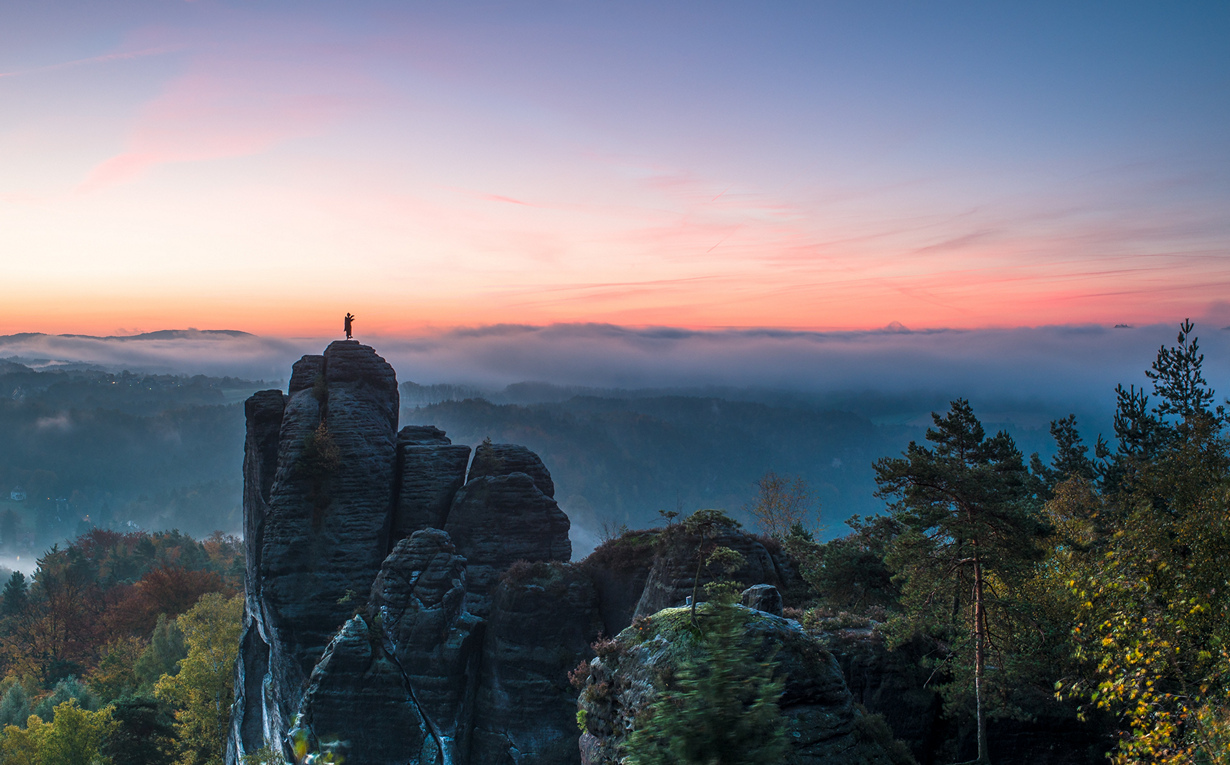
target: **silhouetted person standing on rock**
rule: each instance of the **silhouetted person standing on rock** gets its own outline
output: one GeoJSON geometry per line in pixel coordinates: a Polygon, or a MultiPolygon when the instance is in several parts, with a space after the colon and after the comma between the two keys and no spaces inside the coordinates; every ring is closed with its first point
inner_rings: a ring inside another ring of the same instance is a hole
{"type": "Polygon", "coordinates": [[[348,311],[344,318],[344,329],[346,337],[348,340],[352,339],[352,324],[355,317],[351,314],[348,311]]]}

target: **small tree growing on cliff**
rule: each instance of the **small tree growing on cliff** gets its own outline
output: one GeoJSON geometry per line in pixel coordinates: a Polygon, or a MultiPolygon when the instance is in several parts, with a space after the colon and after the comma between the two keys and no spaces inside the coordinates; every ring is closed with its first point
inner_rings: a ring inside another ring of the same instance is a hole
{"type": "MultiPolygon", "coordinates": [[[[744,564],[744,556],[728,547],[716,544],[715,539],[724,533],[730,533],[738,530],[740,524],[718,509],[703,509],[695,512],[682,523],[684,531],[699,539],[696,554],[696,569],[691,600],[691,618],[695,625],[697,608],[702,576],[707,569],[715,568],[721,570],[723,575],[729,575],[744,564]]],[[[736,585],[720,579],[705,588],[707,594],[715,595],[718,600],[736,585]]]]}

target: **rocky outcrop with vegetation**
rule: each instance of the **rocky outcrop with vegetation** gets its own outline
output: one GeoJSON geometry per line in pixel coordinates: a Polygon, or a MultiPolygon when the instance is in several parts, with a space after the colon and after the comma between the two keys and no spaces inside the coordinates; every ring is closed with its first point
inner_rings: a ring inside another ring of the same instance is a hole
{"type": "Polygon", "coordinates": [[[704,603],[694,615],[690,608],[669,608],[637,621],[615,638],[599,645],[599,655],[584,668],[578,715],[585,729],[581,743],[584,765],[618,765],[631,750],[641,754],[647,747],[674,745],[692,729],[708,737],[727,736],[721,747],[736,761],[753,761],[744,752],[755,746],[764,752],[773,716],[766,716],[764,726],[738,732],[738,721],[723,718],[723,707],[733,700],[740,710],[750,710],[769,701],[777,705],[781,720],[779,762],[795,765],[888,765],[912,762],[906,750],[894,741],[881,719],[869,717],[854,704],[836,660],[814,636],[808,634],[797,622],[737,604],[721,605],[704,603]],[[639,742],[636,735],[680,705],[690,709],[682,730],[658,729],[665,742],[639,742]],[[772,686],[764,698],[720,697],[755,685],[758,680],[772,686]],[[730,682],[704,682],[726,672],[730,682]],[[666,694],[672,694],[667,704],[656,704],[666,694]]]}
{"type": "MultiPolygon", "coordinates": [[[[751,602],[781,607],[773,586],[797,581],[778,544],[744,534],[722,514],[718,536],[697,536],[678,523],[660,531],[630,532],[604,545],[586,562],[570,564],[569,520],[554,499],[555,485],[540,457],[521,446],[484,442],[473,453],[430,425],[397,427],[397,385],[390,366],[367,346],[344,340],[295,364],[288,394],[265,390],[249,400],[245,469],[247,593],[226,762],[236,765],[248,754],[280,750],[289,758],[315,751],[365,765],[493,765],[521,763],[581,765],[576,693],[569,672],[592,658],[606,635],[653,625],[661,627],[654,641],[637,643],[644,668],[667,671],[676,649],[666,646],[677,621],[670,610],[721,576],[745,585],[766,585],[751,602]],[[698,565],[698,554],[716,543],[741,554],[734,572],[698,565]]],[[[757,611],[741,629],[739,640],[780,657],[785,687],[781,708],[800,763],[888,763],[877,747],[863,742],[858,714],[831,656],[786,619],[757,611]]],[[[619,696],[628,711],[650,697],[619,696]]],[[[616,669],[599,661],[595,677],[616,669]]]]}

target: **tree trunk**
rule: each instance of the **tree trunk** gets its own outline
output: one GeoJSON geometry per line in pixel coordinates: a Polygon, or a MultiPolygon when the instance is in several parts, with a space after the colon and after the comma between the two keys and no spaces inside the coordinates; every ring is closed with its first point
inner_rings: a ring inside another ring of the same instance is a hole
{"type": "Polygon", "coordinates": [[[984,582],[980,558],[976,554],[973,564],[974,578],[974,622],[975,644],[975,687],[978,763],[990,763],[987,747],[986,722],[983,705],[982,685],[985,668],[986,640],[986,620],[984,599],[984,582]]]}

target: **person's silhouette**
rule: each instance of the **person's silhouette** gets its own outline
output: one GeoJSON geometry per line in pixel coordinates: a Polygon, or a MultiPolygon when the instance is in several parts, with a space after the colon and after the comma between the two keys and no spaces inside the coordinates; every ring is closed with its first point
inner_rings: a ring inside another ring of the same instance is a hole
{"type": "Polygon", "coordinates": [[[355,318],[353,315],[348,312],[347,313],[344,318],[344,329],[347,340],[352,339],[352,325],[355,318]]]}

